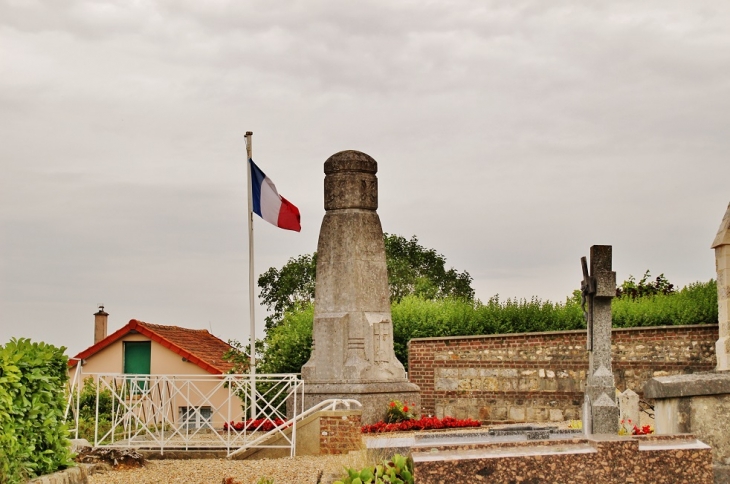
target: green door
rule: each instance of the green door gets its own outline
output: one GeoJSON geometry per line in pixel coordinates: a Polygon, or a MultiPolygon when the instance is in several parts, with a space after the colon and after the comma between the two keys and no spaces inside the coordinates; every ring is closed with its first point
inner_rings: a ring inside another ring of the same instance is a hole
{"type": "MultiPolygon", "coordinates": [[[[143,341],[141,342],[124,342],[124,373],[128,374],[149,375],[151,367],[151,341],[143,341]]],[[[144,380],[138,380],[134,385],[133,392],[138,393],[147,389],[147,382],[144,380]]]]}

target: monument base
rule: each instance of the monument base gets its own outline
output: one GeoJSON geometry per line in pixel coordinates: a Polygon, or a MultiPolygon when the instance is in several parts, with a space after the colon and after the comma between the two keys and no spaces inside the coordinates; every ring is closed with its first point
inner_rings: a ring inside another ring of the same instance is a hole
{"type": "Polygon", "coordinates": [[[305,381],[304,390],[304,408],[307,409],[320,402],[330,399],[353,399],[358,401],[363,405],[362,412],[362,425],[372,424],[384,419],[389,403],[395,399],[415,408],[418,413],[421,407],[420,390],[418,386],[407,381],[393,382],[345,383],[319,383],[305,381]]]}

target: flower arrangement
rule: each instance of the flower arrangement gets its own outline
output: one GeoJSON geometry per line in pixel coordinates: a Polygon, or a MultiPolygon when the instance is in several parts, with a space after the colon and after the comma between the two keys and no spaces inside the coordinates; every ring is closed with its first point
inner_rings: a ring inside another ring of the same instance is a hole
{"type": "Polygon", "coordinates": [[[619,435],[646,435],[653,434],[655,429],[650,425],[645,425],[640,427],[634,424],[631,419],[621,419],[620,424],[619,435]]]}
{"type": "Polygon", "coordinates": [[[383,421],[370,425],[364,425],[361,429],[361,433],[378,433],[404,431],[409,431],[439,429],[456,428],[481,427],[481,422],[470,419],[457,419],[450,417],[445,417],[442,419],[435,417],[422,417],[424,418],[406,420],[396,423],[388,423],[383,421]]]}
{"type": "Polygon", "coordinates": [[[410,406],[398,400],[393,400],[389,404],[384,422],[390,424],[411,420],[415,418],[414,409],[415,411],[415,404],[411,403],[410,406]]]}
{"type": "Polygon", "coordinates": [[[632,430],[632,435],[647,435],[655,433],[653,427],[649,425],[645,425],[641,427],[639,427],[635,425],[632,430]]]}
{"type": "Polygon", "coordinates": [[[230,430],[241,431],[245,430],[248,431],[269,431],[276,427],[286,423],[284,420],[277,418],[272,420],[264,418],[265,419],[249,419],[245,421],[225,423],[223,425],[223,430],[226,431],[230,430]]]}

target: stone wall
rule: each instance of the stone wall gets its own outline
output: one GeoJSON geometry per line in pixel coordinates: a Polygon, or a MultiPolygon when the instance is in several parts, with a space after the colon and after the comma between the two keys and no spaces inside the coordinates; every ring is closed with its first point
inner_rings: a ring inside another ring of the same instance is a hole
{"type": "MultiPolygon", "coordinates": [[[[544,422],[580,419],[588,358],[585,330],[573,331],[492,335],[445,338],[420,338],[409,341],[409,380],[421,388],[421,411],[425,415],[477,418],[485,423],[544,422]]],[[[630,388],[643,397],[644,384],[652,377],[712,370],[715,366],[714,344],[718,337],[718,325],[691,325],[614,329],[612,333],[613,370],[617,387],[620,391],[630,388]]]]}
{"type": "Polygon", "coordinates": [[[88,470],[90,466],[82,464],[75,467],[70,468],[51,474],[35,478],[28,481],[28,484],[88,484],[89,471],[88,470]]]}

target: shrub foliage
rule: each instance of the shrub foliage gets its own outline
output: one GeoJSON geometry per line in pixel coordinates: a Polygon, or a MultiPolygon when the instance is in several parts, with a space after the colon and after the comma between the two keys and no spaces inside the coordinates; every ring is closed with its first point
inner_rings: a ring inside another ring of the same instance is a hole
{"type": "MultiPolygon", "coordinates": [[[[413,338],[556,331],[584,329],[586,325],[580,303],[580,293],[577,291],[562,304],[536,298],[500,300],[498,294],[485,303],[450,297],[430,300],[411,294],[392,304],[394,348],[397,358],[407,366],[407,343],[413,338]]],[[[615,298],[612,303],[613,327],[624,327],[718,323],[716,282],[692,283],[678,291],[657,291],[648,295],[615,298]]],[[[313,305],[309,302],[302,310],[286,313],[280,325],[267,333],[261,366],[263,372],[299,372],[310,356],[312,337],[313,305]]]]}
{"type": "MultiPolygon", "coordinates": [[[[112,426],[112,416],[115,410],[114,405],[114,401],[110,389],[98,390],[93,377],[89,377],[84,380],[79,397],[79,415],[78,426],[79,437],[87,440],[93,445],[97,436],[95,430],[97,427],[97,391],[98,391],[98,437],[100,438],[109,432],[112,426]]],[[[72,405],[76,406],[76,395],[73,395],[73,401],[72,405]]]]}
{"type": "Polygon", "coordinates": [[[67,381],[67,358],[64,354],[65,349],[42,343],[32,343],[29,339],[13,339],[0,349],[0,483],[19,483],[33,477],[51,473],[72,464],[67,428],[63,421],[65,405],[65,385],[67,381]]]}
{"type": "MultiPolygon", "coordinates": [[[[425,299],[435,299],[450,297],[470,300],[474,299],[474,291],[471,286],[472,278],[467,271],[460,272],[452,268],[447,270],[445,257],[434,250],[422,246],[415,235],[409,239],[399,236],[385,233],[384,240],[386,261],[391,302],[396,302],[408,295],[415,295],[425,299]]],[[[304,310],[306,306],[314,301],[317,253],[291,258],[280,270],[272,266],[258,278],[258,285],[261,289],[260,296],[263,302],[272,313],[265,318],[265,326],[268,331],[280,324],[286,312],[304,310]]]]}
{"type": "Polygon", "coordinates": [[[675,291],[668,293],[659,292],[653,295],[634,298],[621,297],[613,300],[612,306],[613,318],[613,326],[620,327],[701,324],[718,323],[717,287],[714,279],[705,283],[699,282],[687,285],[679,291],[675,291]]]}

